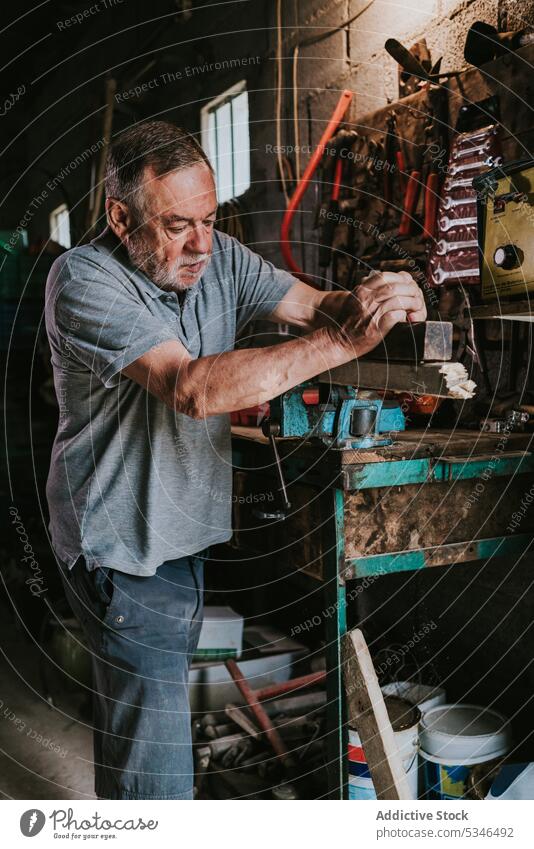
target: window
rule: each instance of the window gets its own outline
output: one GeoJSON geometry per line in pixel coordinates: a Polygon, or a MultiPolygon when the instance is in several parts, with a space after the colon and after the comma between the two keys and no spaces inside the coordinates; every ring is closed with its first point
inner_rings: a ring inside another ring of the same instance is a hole
{"type": "Polygon", "coordinates": [[[71,248],[70,225],[69,211],[66,204],[62,204],[52,211],[49,218],[50,228],[50,238],[66,248],[71,248]]]}
{"type": "Polygon", "coordinates": [[[246,82],[242,81],[213,100],[204,107],[201,112],[202,143],[215,170],[219,204],[243,193],[250,185],[250,147],[248,101],[248,93],[246,89],[246,82]]]}

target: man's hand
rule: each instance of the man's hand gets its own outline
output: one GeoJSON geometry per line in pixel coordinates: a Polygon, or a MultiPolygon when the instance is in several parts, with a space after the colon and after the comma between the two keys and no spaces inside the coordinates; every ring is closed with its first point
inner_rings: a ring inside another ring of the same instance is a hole
{"type": "Polygon", "coordinates": [[[356,357],[369,352],[380,343],[396,323],[425,321],[427,313],[423,295],[421,290],[409,273],[403,271],[398,273],[390,272],[373,272],[365,278],[346,299],[339,314],[336,331],[340,341],[356,357]]]}

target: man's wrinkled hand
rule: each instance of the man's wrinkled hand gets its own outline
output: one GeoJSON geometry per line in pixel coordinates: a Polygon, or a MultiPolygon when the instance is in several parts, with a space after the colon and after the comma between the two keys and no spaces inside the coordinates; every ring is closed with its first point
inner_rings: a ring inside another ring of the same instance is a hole
{"type": "Polygon", "coordinates": [[[363,279],[347,299],[339,316],[338,331],[341,342],[351,348],[355,356],[359,356],[370,351],[380,343],[395,324],[405,322],[418,322],[426,320],[427,313],[424,299],[421,289],[409,273],[404,272],[373,272],[363,279]]]}

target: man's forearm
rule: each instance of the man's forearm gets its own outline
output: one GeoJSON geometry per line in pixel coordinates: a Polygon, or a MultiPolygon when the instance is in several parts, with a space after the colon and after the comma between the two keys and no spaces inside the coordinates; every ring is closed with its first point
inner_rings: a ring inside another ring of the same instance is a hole
{"type": "Polygon", "coordinates": [[[348,298],[352,297],[352,293],[348,291],[335,291],[333,292],[325,292],[319,304],[316,308],[313,323],[315,328],[328,327],[334,328],[339,328],[339,318],[346,303],[348,298]]]}
{"type": "Polygon", "coordinates": [[[192,359],[184,345],[176,339],[168,339],[150,349],[123,369],[122,374],[138,383],[172,409],[197,419],[233,411],[264,402],[322,372],[343,364],[374,349],[397,323],[408,321],[425,321],[426,310],[420,289],[409,275],[385,272],[374,276],[359,289],[357,298],[347,291],[318,296],[316,291],[298,281],[282,300],[273,314],[273,320],[287,321],[311,332],[289,342],[265,348],[240,350],[192,359]]]}
{"type": "Polygon", "coordinates": [[[349,344],[342,344],[336,333],[327,328],[322,328],[307,335],[287,342],[264,348],[238,350],[191,360],[181,367],[175,382],[174,408],[196,418],[234,411],[265,402],[279,394],[320,373],[349,361],[358,355],[358,351],[349,344]]]}

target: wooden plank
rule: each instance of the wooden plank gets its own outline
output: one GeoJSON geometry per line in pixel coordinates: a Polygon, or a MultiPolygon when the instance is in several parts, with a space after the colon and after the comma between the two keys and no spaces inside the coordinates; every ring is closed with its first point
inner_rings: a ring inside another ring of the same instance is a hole
{"type": "Polygon", "coordinates": [[[449,361],[452,357],[453,327],[452,322],[440,321],[426,321],[412,324],[405,323],[394,326],[383,341],[375,348],[361,359],[366,360],[384,360],[390,362],[406,362],[415,365],[423,361],[449,361]]]}
{"type": "Polygon", "coordinates": [[[485,478],[456,480],[398,486],[388,486],[345,492],[345,554],[348,561],[396,552],[416,553],[426,549],[471,541],[474,545],[477,540],[509,536],[514,513],[522,515],[520,531],[525,534],[534,532],[534,509],[520,512],[522,503],[534,483],[534,473],[518,474],[506,478],[494,477],[492,469],[488,464],[485,478]]]}
{"type": "Polygon", "coordinates": [[[363,450],[346,449],[341,452],[343,470],[352,465],[370,464],[387,461],[421,459],[431,457],[436,459],[451,454],[467,459],[485,455],[494,456],[496,452],[500,456],[516,455],[518,451],[524,452],[532,450],[533,434],[528,432],[507,434],[484,433],[477,431],[449,431],[441,432],[430,429],[423,431],[411,430],[395,433],[395,442],[391,445],[380,448],[363,450]],[[506,444],[503,451],[503,438],[506,444]]]}
{"type": "Polygon", "coordinates": [[[244,731],[254,739],[258,741],[261,737],[261,732],[257,727],[241,708],[231,703],[230,703],[225,706],[225,714],[244,731]]]}
{"type": "Polygon", "coordinates": [[[516,564],[534,542],[534,535],[528,533],[512,536],[483,539],[437,546],[433,548],[399,552],[390,552],[378,555],[351,560],[345,571],[345,580],[375,576],[442,566],[458,565],[498,557],[511,557],[516,564]]]}
{"type": "Polygon", "coordinates": [[[318,382],[330,384],[356,386],[363,389],[385,389],[397,392],[409,392],[416,396],[427,395],[446,398],[453,397],[451,390],[447,385],[446,375],[441,372],[442,367],[452,364],[441,362],[416,364],[384,362],[362,359],[356,359],[350,362],[318,375],[318,382]]]}
{"type": "Polygon", "coordinates": [[[359,629],[354,629],[342,637],[342,661],[348,711],[349,726],[356,728],[360,737],[378,800],[409,800],[413,798],[399,752],[384,700],[364,636],[359,629]]]}
{"type": "Polygon", "coordinates": [[[472,306],[469,310],[465,310],[466,315],[470,314],[473,319],[495,319],[506,318],[510,319],[516,316],[520,316],[529,320],[534,317],[534,300],[508,301],[501,300],[497,303],[484,304],[472,306]]]}
{"type": "Polygon", "coordinates": [[[349,491],[376,488],[388,488],[394,486],[405,486],[413,484],[431,484],[461,480],[487,478],[514,478],[518,475],[534,474],[534,455],[530,452],[511,452],[500,456],[494,455],[488,458],[483,456],[459,457],[452,461],[446,458],[425,457],[417,459],[397,460],[379,463],[371,462],[344,468],[342,478],[343,489],[349,491]]]}
{"type": "MultiPolygon", "coordinates": [[[[452,455],[467,457],[486,454],[493,455],[496,450],[499,456],[506,456],[509,451],[531,450],[534,434],[527,432],[504,435],[465,429],[440,430],[415,428],[395,434],[395,440],[392,445],[374,449],[359,450],[349,449],[338,450],[334,449],[325,450],[325,446],[320,441],[295,438],[278,439],[279,452],[288,476],[290,472],[289,463],[299,461],[317,476],[321,475],[324,481],[334,481],[336,473],[351,466],[397,460],[405,460],[452,455]]],[[[239,457],[238,465],[250,467],[272,465],[272,455],[268,442],[259,428],[232,426],[234,451],[239,457]]],[[[300,474],[305,473],[302,467],[300,474]]]]}

